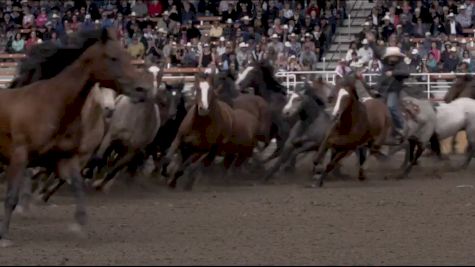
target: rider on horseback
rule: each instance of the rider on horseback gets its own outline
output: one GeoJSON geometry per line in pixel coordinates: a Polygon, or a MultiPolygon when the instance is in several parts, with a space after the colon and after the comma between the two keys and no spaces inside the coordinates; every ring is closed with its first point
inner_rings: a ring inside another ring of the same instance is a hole
{"type": "Polygon", "coordinates": [[[408,65],[403,60],[405,56],[400,51],[399,47],[387,47],[384,51],[380,51],[380,48],[375,45],[374,40],[374,35],[371,33],[367,33],[367,38],[374,52],[375,56],[382,60],[383,64],[383,69],[381,79],[380,79],[378,88],[385,99],[391,115],[394,127],[393,128],[393,136],[397,141],[402,141],[403,137],[404,121],[400,108],[400,93],[403,87],[404,79],[408,78],[410,74],[408,65]]]}

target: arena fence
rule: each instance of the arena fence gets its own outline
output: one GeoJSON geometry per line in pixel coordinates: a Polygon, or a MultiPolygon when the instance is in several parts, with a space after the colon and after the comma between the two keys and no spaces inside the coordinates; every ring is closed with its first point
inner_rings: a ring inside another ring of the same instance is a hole
{"type": "MultiPolygon", "coordinates": [[[[426,94],[428,99],[439,101],[444,95],[453,83],[457,76],[467,75],[466,73],[412,73],[405,83],[407,86],[419,86],[426,94]]],[[[303,83],[308,80],[312,80],[318,77],[322,77],[325,81],[334,85],[337,74],[333,71],[290,71],[288,72],[280,72],[276,73],[276,77],[278,77],[288,90],[294,90],[298,85],[303,83]]],[[[366,81],[370,85],[376,85],[381,74],[377,73],[368,73],[363,75],[366,81]]],[[[468,75],[475,75],[475,73],[469,73],[468,75]]]]}

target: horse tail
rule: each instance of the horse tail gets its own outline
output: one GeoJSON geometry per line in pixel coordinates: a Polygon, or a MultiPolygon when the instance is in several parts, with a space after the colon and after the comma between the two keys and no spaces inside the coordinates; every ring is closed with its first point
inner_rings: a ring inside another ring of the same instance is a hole
{"type": "Polygon", "coordinates": [[[436,133],[433,133],[430,139],[430,147],[433,152],[440,158],[441,156],[441,148],[438,136],[436,133]]]}

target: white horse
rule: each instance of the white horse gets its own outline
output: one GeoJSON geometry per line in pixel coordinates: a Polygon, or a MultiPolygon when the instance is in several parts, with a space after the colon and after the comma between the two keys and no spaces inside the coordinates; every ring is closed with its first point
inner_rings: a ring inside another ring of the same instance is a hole
{"type": "MultiPolygon", "coordinates": [[[[456,99],[449,103],[441,103],[436,106],[437,120],[435,131],[436,135],[439,140],[454,136],[460,131],[466,130],[468,145],[466,153],[466,159],[459,169],[463,169],[467,168],[472,158],[475,154],[475,100],[470,98],[463,97],[456,99]]],[[[436,152],[440,153],[440,150],[436,152]]]]}

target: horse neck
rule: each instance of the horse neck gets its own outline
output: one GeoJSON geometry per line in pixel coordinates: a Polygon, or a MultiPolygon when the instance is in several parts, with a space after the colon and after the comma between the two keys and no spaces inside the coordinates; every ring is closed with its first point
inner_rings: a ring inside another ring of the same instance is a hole
{"type": "Polygon", "coordinates": [[[357,127],[360,117],[364,115],[364,108],[363,104],[358,101],[355,97],[351,96],[351,102],[346,109],[342,112],[341,119],[339,125],[339,129],[343,132],[350,132],[356,125],[357,127]]]}
{"type": "Polygon", "coordinates": [[[55,86],[49,86],[47,90],[49,90],[49,95],[55,100],[54,102],[59,104],[59,107],[63,109],[64,114],[68,114],[68,117],[73,118],[79,117],[80,114],[89,94],[95,85],[95,81],[92,80],[90,70],[87,68],[82,60],[79,60],[67,67],[59,74],[49,81],[54,81],[55,86]]]}
{"type": "Polygon", "coordinates": [[[303,106],[300,112],[299,113],[299,117],[302,121],[306,121],[310,120],[312,121],[318,116],[321,109],[317,103],[312,99],[307,97],[304,101],[303,106]]]}
{"type": "Polygon", "coordinates": [[[89,94],[86,100],[82,109],[82,113],[81,116],[83,119],[83,123],[86,127],[88,126],[92,126],[92,127],[96,125],[95,122],[96,122],[100,119],[102,119],[102,114],[103,116],[102,109],[103,109],[99,99],[101,96],[100,88],[96,87],[94,87],[89,94]]]}

